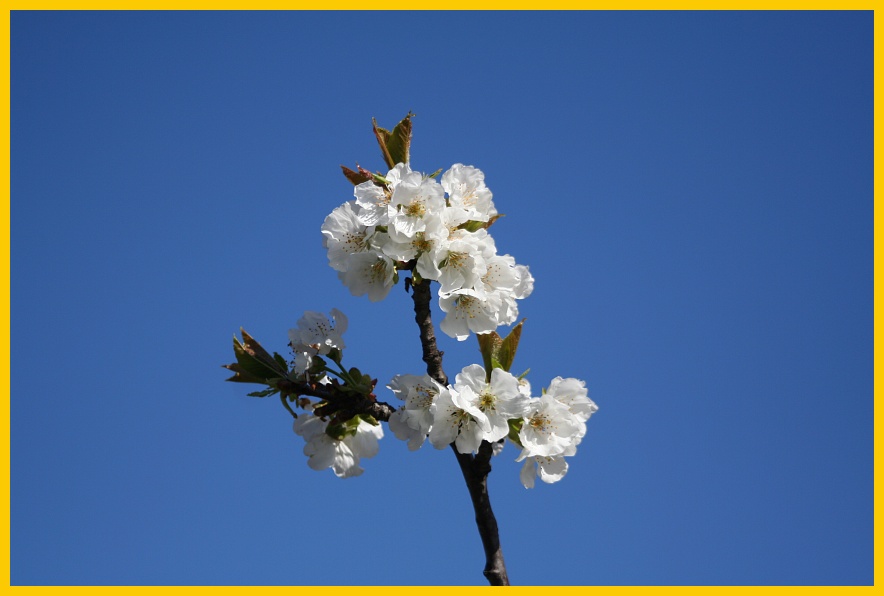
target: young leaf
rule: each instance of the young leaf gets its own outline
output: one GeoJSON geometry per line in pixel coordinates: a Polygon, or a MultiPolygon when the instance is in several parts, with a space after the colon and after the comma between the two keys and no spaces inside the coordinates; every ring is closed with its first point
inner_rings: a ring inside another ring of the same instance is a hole
{"type": "Polygon", "coordinates": [[[222,367],[234,372],[236,374],[225,380],[231,382],[236,382],[251,383],[264,384],[264,379],[253,375],[248,372],[238,363],[231,363],[233,364],[222,365],[222,367]]]}
{"type": "Polygon", "coordinates": [[[372,178],[371,174],[364,171],[355,171],[350,169],[343,165],[340,165],[341,168],[345,176],[352,184],[357,185],[364,182],[371,180],[372,178]]]}
{"type": "Polygon", "coordinates": [[[485,228],[488,222],[477,221],[475,220],[471,220],[459,225],[460,229],[464,229],[469,232],[475,232],[480,229],[485,228]]]}
{"type": "Polygon", "coordinates": [[[505,217],[505,214],[496,214],[492,216],[491,216],[488,221],[483,223],[482,227],[486,229],[490,228],[490,226],[494,224],[496,221],[502,217],[505,217]]]}
{"type": "Polygon", "coordinates": [[[483,362],[486,373],[486,381],[490,381],[491,372],[494,367],[494,363],[498,361],[498,352],[502,341],[500,337],[495,331],[485,334],[477,334],[480,352],[482,354],[483,362]]]}
{"type": "Polygon", "coordinates": [[[388,149],[387,142],[391,134],[388,130],[378,127],[376,120],[372,117],[373,131],[376,137],[385,162],[390,170],[397,164],[393,161],[388,149]]]}
{"type": "Polygon", "coordinates": [[[519,343],[523,324],[525,320],[524,318],[520,323],[515,326],[507,336],[502,341],[497,356],[501,366],[504,370],[509,371],[511,367],[516,354],[517,348],[519,343]]]}
{"type": "Polygon", "coordinates": [[[412,125],[411,118],[415,115],[409,112],[404,119],[397,124],[389,135],[386,141],[386,146],[389,154],[394,163],[409,163],[409,153],[412,134],[412,125]]]}
{"type": "Polygon", "coordinates": [[[268,389],[261,391],[252,392],[247,394],[247,396],[255,397],[259,397],[261,398],[273,395],[279,391],[277,388],[268,388],[268,389]]]}
{"type": "Polygon", "coordinates": [[[515,357],[524,320],[515,326],[507,336],[503,339],[494,331],[487,334],[477,334],[480,352],[482,355],[487,379],[490,383],[491,371],[495,368],[501,368],[509,372],[515,357]]]}
{"type": "Polygon", "coordinates": [[[223,366],[237,374],[226,380],[236,382],[259,383],[263,384],[267,379],[285,377],[287,373],[287,366],[283,365],[272,356],[255,340],[248,333],[241,329],[243,340],[241,344],[234,335],[233,340],[233,347],[237,363],[223,366]]]}

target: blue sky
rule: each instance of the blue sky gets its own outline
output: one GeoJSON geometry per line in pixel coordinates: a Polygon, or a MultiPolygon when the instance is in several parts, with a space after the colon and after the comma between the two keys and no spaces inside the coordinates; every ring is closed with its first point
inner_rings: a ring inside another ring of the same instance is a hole
{"type": "MultiPolygon", "coordinates": [[[[519,308],[528,319],[514,368],[527,369],[537,391],[557,375],[583,378],[599,408],[563,482],[523,489],[512,445],[497,458],[489,482],[510,577],[514,584],[870,584],[873,579],[873,59],[872,12],[654,13],[178,13],[13,12],[11,20],[12,179],[11,578],[14,584],[484,584],[482,551],[465,488],[452,454],[425,446],[414,454],[388,432],[362,477],[346,480],[310,470],[279,400],[246,398],[247,386],[224,384],[232,334],[242,326],[270,349],[284,351],[288,332],[305,310],[341,309],[350,317],[345,361],[381,379],[424,370],[409,297],[398,286],[381,304],[351,296],[328,266],[318,233],[323,217],[352,195],[338,164],[383,168],[371,131],[371,117],[390,127],[410,110],[416,111],[412,166],[427,173],[460,162],[481,168],[503,218],[492,230],[499,250],[530,266],[537,289],[519,308]]],[[[442,338],[447,373],[480,360],[475,342],[442,338]]]]}

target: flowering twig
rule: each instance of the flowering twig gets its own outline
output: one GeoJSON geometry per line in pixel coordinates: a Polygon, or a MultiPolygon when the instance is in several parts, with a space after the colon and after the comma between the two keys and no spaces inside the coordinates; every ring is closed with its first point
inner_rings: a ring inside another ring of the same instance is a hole
{"type": "Polygon", "coordinates": [[[487,478],[491,470],[491,458],[511,441],[520,451],[516,462],[524,462],[518,478],[526,489],[534,487],[536,476],[549,485],[562,479],[586,432],[586,422],[597,409],[581,379],[556,377],[535,398],[525,372],[518,376],[510,372],[522,334],[522,322],[515,325],[504,338],[496,330],[514,324],[518,319],[518,302],[533,293],[534,279],[527,266],[518,264],[509,254],[499,254],[488,228],[500,217],[480,169],[456,162],[438,179],[441,169],[427,176],[410,168],[411,114],[389,131],[372,122],[388,171],[373,173],[358,166],[356,172],[342,165],[343,174],[354,185],[353,198],[331,211],[320,229],[330,265],[353,296],[365,295],[373,303],[384,299],[403,275],[406,291],[411,291],[427,375],[396,374],[387,386],[402,403],[398,408],[376,400],[377,378],[342,363],[348,317],[335,308],[328,315],[308,310],[289,331],[290,358],[269,352],[242,329],[242,341],[232,340],[237,362],[223,366],[235,373],[228,381],[263,385],[267,388],[247,394],[258,398],[278,394],[284,407],[294,417],[293,432],[304,439],[308,466],[316,471],[330,468],[338,478],[361,476],[360,459],[374,457],[384,433],[381,422],[413,452],[427,441],[436,449],[452,447],[468,489],[486,559],[484,574],[491,585],[510,585],[488,492],[487,478]],[[476,334],[483,363],[465,366],[449,386],[431,317],[432,282],[438,283],[438,303],[443,315],[439,331],[461,342],[476,334]],[[305,410],[299,416],[292,406],[305,410]]]}
{"type": "MultiPolygon", "coordinates": [[[[500,544],[497,522],[491,506],[487,488],[487,477],[491,470],[490,459],[492,455],[492,445],[486,441],[482,441],[477,454],[459,453],[454,444],[451,445],[465,480],[474,509],[476,522],[485,551],[486,563],[483,573],[491,585],[501,586],[510,585],[500,544]]],[[[430,280],[425,280],[420,283],[412,285],[415,319],[419,327],[423,358],[430,376],[444,386],[449,382],[442,366],[442,353],[438,348],[434,334],[430,308],[430,280]]]]}

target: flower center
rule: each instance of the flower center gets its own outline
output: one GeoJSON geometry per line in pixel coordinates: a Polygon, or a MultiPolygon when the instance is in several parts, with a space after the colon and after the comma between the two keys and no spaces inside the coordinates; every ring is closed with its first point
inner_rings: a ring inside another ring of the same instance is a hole
{"type": "Polygon", "coordinates": [[[447,262],[447,266],[455,268],[461,268],[464,264],[467,257],[467,253],[457,252],[449,252],[447,262]]]}
{"type": "Polygon", "coordinates": [[[406,216],[422,218],[426,214],[426,210],[425,206],[421,200],[417,199],[413,199],[405,209],[406,216]]]}
{"type": "Polygon", "coordinates": [[[490,409],[494,409],[497,400],[496,396],[491,393],[487,389],[480,394],[479,400],[479,408],[483,411],[490,409]]]}
{"type": "Polygon", "coordinates": [[[351,254],[360,252],[366,248],[366,238],[364,234],[345,233],[343,237],[343,243],[345,247],[345,251],[351,254]]]}
{"type": "Polygon", "coordinates": [[[415,238],[412,242],[413,247],[420,252],[427,252],[432,249],[433,243],[429,241],[424,238],[424,233],[420,232],[417,233],[415,238]]]}
{"type": "Polygon", "coordinates": [[[414,405],[421,409],[428,409],[432,404],[434,398],[437,393],[435,390],[422,386],[418,386],[415,388],[416,396],[414,400],[414,405]]]}
{"type": "Polygon", "coordinates": [[[541,414],[536,414],[529,419],[529,425],[534,429],[539,432],[548,432],[550,426],[552,426],[550,418],[541,414]]]}
{"type": "Polygon", "coordinates": [[[386,268],[386,262],[382,260],[379,260],[373,264],[370,269],[370,277],[372,281],[376,282],[381,280],[385,278],[386,268]]]}

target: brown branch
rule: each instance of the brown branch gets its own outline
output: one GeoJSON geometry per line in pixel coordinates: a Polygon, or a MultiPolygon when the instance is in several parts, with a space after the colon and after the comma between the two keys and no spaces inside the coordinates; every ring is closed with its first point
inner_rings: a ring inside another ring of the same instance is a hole
{"type": "MultiPolygon", "coordinates": [[[[492,455],[492,446],[484,440],[480,445],[477,455],[459,453],[454,444],[451,444],[466,483],[474,509],[476,522],[485,552],[486,564],[483,573],[491,585],[510,585],[500,544],[497,522],[491,506],[487,488],[487,477],[491,470],[490,460],[492,455]]],[[[415,320],[419,326],[423,357],[429,375],[443,385],[447,385],[448,379],[442,367],[442,353],[437,346],[431,316],[430,305],[431,293],[429,280],[425,280],[420,283],[412,285],[412,297],[414,302],[415,320]]]]}
{"type": "Polygon", "coordinates": [[[422,348],[423,359],[427,366],[427,371],[430,376],[444,386],[448,384],[448,379],[442,367],[442,359],[443,353],[437,347],[431,315],[430,306],[431,292],[429,280],[424,280],[419,283],[412,283],[412,297],[414,302],[415,318],[420,330],[420,337],[422,348]]]}

